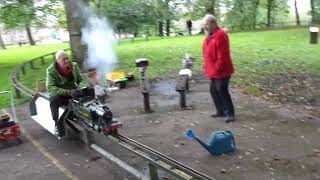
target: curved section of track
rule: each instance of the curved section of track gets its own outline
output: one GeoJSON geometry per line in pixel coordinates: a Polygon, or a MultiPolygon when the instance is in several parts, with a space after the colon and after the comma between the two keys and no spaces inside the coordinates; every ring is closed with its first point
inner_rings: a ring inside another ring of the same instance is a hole
{"type": "MultiPolygon", "coordinates": [[[[150,179],[156,179],[158,178],[156,174],[157,168],[159,168],[168,173],[180,179],[193,180],[197,179],[200,180],[215,180],[209,176],[191,168],[186,165],[171,158],[153,149],[134,140],[122,135],[117,134],[106,136],[110,139],[125,148],[138,155],[150,164],[149,165],[150,179]]],[[[40,59],[45,56],[41,56],[43,57],[36,58],[19,65],[17,68],[15,68],[11,75],[11,80],[13,85],[16,90],[24,94],[29,97],[32,97],[37,93],[24,85],[19,81],[19,75],[22,70],[27,63],[32,64],[33,61],[40,59]]],[[[117,163],[119,162],[115,157],[101,148],[95,144],[91,144],[90,147],[106,157],[111,160],[117,163]]],[[[125,169],[129,172],[134,175],[139,179],[146,179],[145,176],[138,172],[133,168],[122,163],[118,165],[125,169]]],[[[46,55],[47,56],[53,54],[53,53],[46,55]]]]}

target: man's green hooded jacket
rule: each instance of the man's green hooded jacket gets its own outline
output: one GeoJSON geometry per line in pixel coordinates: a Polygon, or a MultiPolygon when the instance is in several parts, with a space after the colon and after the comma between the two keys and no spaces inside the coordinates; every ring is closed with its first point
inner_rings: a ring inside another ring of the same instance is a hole
{"type": "Polygon", "coordinates": [[[61,75],[58,71],[56,67],[57,66],[56,62],[55,62],[48,67],[47,71],[46,82],[46,86],[47,90],[50,95],[50,96],[55,95],[69,95],[68,90],[79,88],[88,86],[87,85],[85,81],[84,81],[81,75],[79,66],[74,62],[72,62],[72,66],[73,78],[68,78],[61,75]]]}

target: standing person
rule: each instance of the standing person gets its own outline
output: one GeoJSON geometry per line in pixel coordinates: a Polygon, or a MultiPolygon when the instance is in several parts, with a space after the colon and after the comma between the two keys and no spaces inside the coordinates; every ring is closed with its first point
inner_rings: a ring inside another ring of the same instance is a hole
{"type": "Polygon", "coordinates": [[[192,21],[189,19],[186,23],[188,32],[191,37],[192,34],[192,21]]]}
{"type": "Polygon", "coordinates": [[[56,54],[55,58],[56,58],[55,62],[49,66],[47,70],[46,83],[46,87],[48,92],[50,96],[49,100],[50,102],[50,106],[53,120],[55,121],[55,133],[59,138],[64,136],[63,124],[59,120],[59,107],[64,105],[68,105],[68,101],[73,97],[77,97],[82,95],[82,91],[78,88],[85,87],[86,84],[83,80],[81,76],[79,67],[78,67],[77,63],[70,61],[68,56],[65,51],[60,50],[56,54]]]}
{"type": "Polygon", "coordinates": [[[227,123],[234,121],[235,119],[234,107],[232,101],[228,88],[229,88],[229,83],[231,76],[234,72],[234,69],[230,53],[229,43],[229,39],[227,33],[222,29],[218,25],[216,18],[212,15],[206,15],[203,20],[204,22],[204,28],[206,35],[206,37],[203,43],[204,70],[205,75],[210,79],[210,92],[216,108],[217,112],[211,116],[215,118],[220,117],[224,118],[227,123]]]}

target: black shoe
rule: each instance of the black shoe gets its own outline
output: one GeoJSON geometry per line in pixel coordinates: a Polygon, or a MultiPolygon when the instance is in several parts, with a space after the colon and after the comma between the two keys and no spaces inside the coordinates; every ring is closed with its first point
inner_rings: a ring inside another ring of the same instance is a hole
{"type": "Polygon", "coordinates": [[[235,121],[235,117],[233,116],[227,116],[225,122],[228,123],[235,121]]]}
{"type": "Polygon", "coordinates": [[[59,139],[61,139],[61,134],[60,136],[59,130],[57,126],[55,126],[54,131],[54,135],[59,139]]]}
{"type": "Polygon", "coordinates": [[[62,129],[57,126],[55,126],[54,133],[55,136],[59,139],[61,139],[64,135],[64,134],[63,130],[60,130],[62,129]]]}
{"type": "Polygon", "coordinates": [[[226,117],[224,114],[220,113],[215,113],[217,114],[212,114],[211,117],[214,118],[219,118],[226,117]]]}

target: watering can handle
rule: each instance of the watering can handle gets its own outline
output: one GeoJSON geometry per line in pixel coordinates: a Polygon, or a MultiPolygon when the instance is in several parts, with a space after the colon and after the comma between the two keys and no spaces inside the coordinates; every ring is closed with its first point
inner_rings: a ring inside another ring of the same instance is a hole
{"type": "Polygon", "coordinates": [[[234,135],[230,132],[232,131],[223,131],[220,133],[223,133],[225,135],[231,134],[232,138],[231,143],[233,147],[237,146],[235,144],[234,135]]]}
{"type": "Polygon", "coordinates": [[[233,137],[233,133],[232,135],[231,131],[222,131],[221,133],[225,135],[227,135],[231,134],[233,137]]]}

